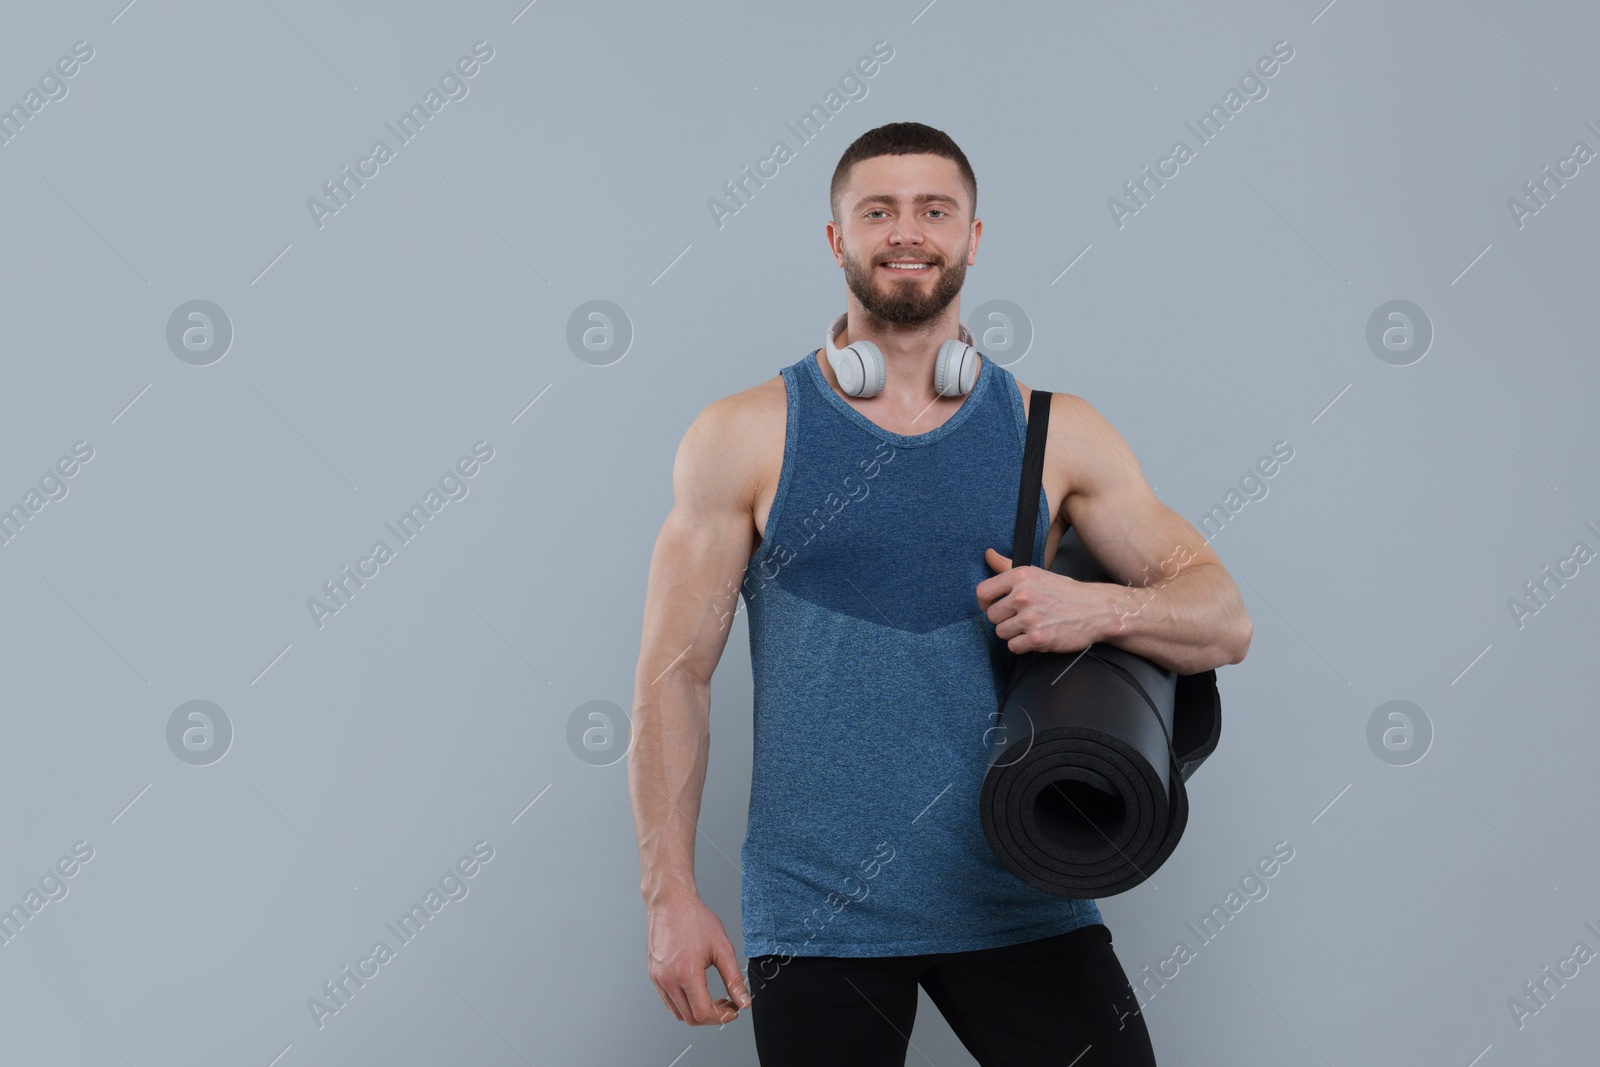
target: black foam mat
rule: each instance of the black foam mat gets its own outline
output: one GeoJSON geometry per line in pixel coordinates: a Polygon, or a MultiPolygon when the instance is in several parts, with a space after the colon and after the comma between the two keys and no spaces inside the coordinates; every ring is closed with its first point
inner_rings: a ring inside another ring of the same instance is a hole
{"type": "MultiPolygon", "coordinates": [[[[1027,653],[1015,659],[993,739],[993,752],[981,791],[980,814],[988,844],[1003,864],[1027,884],[1055,896],[1093,899],[1123,892],[1145,882],[1174,851],[1188,823],[1189,811],[1186,781],[1215,748],[1220,736],[1220,706],[1213,671],[1180,676],[1138,655],[1103,642],[1076,653],[1027,653]]],[[[1070,528],[1064,535],[1050,570],[1085,581],[1110,581],[1070,528]]]]}

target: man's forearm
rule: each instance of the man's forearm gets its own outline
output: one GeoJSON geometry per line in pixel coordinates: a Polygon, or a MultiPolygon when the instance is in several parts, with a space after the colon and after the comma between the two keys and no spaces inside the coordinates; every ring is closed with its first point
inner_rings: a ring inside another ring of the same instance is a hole
{"type": "Polygon", "coordinates": [[[1235,586],[1221,567],[1208,563],[1188,566],[1171,578],[1158,578],[1142,587],[1095,582],[1106,598],[1106,623],[1098,639],[1143,656],[1178,674],[1193,674],[1244,659],[1253,629],[1235,586]]]}
{"type": "Polygon", "coordinates": [[[634,735],[628,758],[629,791],[640,851],[641,891],[647,904],[676,893],[695,893],[694,852],[696,826],[707,768],[709,745],[709,688],[678,672],[669,671],[654,684],[641,688],[641,699],[636,700],[632,727],[634,735]]]}

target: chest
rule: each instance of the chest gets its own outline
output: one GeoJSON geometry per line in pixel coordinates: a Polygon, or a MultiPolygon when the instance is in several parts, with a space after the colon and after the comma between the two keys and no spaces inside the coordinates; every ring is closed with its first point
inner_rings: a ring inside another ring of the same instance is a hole
{"type": "MultiPolygon", "coordinates": [[[[861,446],[851,464],[835,468],[830,475],[838,484],[829,489],[827,476],[794,494],[797,502],[789,503],[787,491],[798,482],[809,481],[799,472],[791,472],[790,486],[781,486],[785,444],[784,416],[780,408],[772,426],[752,443],[751,476],[757,487],[752,504],[753,555],[760,550],[771,530],[772,512],[780,487],[786,490],[785,511],[804,511],[803,528],[812,534],[854,504],[868,499],[878,476],[890,472],[896,457],[915,450],[897,449],[883,441],[861,446]],[[807,504],[804,498],[808,492],[819,500],[807,504]]],[[[1051,521],[1040,565],[1049,568],[1067,524],[1059,515],[1068,488],[1069,474],[1055,448],[1048,449],[1042,482],[1051,521]]],[[[1014,518],[1016,479],[1013,475],[1003,482],[994,476],[987,480],[1004,489],[1001,498],[1014,518]]],[[[938,426],[923,420],[898,428],[871,417],[874,422],[893,433],[925,432],[938,426]]],[[[938,501],[917,499],[916,495],[887,495],[901,508],[936,505],[938,501]]],[[[992,546],[1006,555],[1011,555],[1011,527],[1007,525],[1004,540],[992,546]]],[[[1019,383],[1025,412],[1029,389],[1019,383]]],[[[978,500],[965,500],[967,506],[978,506],[978,500]]],[[[902,470],[917,466],[903,463],[902,470]]],[[[949,418],[954,409],[940,418],[949,418]]]]}

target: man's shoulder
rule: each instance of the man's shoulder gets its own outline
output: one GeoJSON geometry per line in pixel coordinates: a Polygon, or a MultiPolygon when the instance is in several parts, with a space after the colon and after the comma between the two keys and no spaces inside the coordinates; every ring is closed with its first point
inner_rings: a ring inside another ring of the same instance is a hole
{"type": "Polygon", "coordinates": [[[744,410],[753,410],[758,414],[772,414],[774,410],[781,411],[786,407],[787,388],[783,376],[776,374],[750,387],[722,398],[723,400],[737,405],[744,410]]]}
{"type": "MultiPolygon", "coordinates": [[[[1083,396],[1058,390],[1047,390],[1051,392],[1050,409],[1050,428],[1052,441],[1056,437],[1058,428],[1062,436],[1077,431],[1090,429],[1086,422],[1103,418],[1083,396]]],[[[1034,389],[1013,375],[1013,380],[1020,392],[1024,403],[1024,410],[1028,410],[1034,389]]]]}
{"type": "MultiPolygon", "coordinates": [[[[1086,470],[1105,467],[1110,461],[1123,462],[1117,443],[1120,439],[1110,424],[1090,402],[1078,394],[1055,390],[1051,391],[1045,461],[1047,486],[1058,487],[1047,495],[1058,509],[1069,495],[1086,483],[1086,470]]],[[[1018,380],[1018,387],[1023,393],[1025,409],[1030,405],[1032,392],[1030,387],[1018,380]]]]}
{"type": "Polygon", "coordinates": [[[1063,435],[1084,439],[1095,438],[1107,443],[1106,431],[1113,429],[1108,420],[1090,401],[1078,394],[1063,392],[1055,392],[1052,397],[1051,410],[1051,429],[1060,424],[1063,435]]]}
{"type": "Polygon", "coordinates": [[[764,430],[770,430],[775,422],[781,433],[787,410],[787,394],[784,380],[781,375],[776,375],[755,385],[719,398],[708,404],[701,418],[737,435],[759,434],[764,430]]]}
{"type": "Polygon", "coordinates": [[[706,405],[685,432],[681,448],[710,465],[707,469],[723,470],[730,464],[742,476],[739,480],[753,495],[774,478],[784,453],[787,418],[786,384],[780,375],[722,397],[706,405]]]}

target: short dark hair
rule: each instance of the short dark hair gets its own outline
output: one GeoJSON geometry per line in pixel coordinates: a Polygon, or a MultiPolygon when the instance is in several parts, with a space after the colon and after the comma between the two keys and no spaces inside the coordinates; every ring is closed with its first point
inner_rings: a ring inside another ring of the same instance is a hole
{"type": "Polygon", "coordinates": [[[975,175],[965,154],[947,134],[939,130],[917,122],[898,122],[884,125],[868,131],[856,139],[844,152],[835,170],[830,187],[830,205],[835,223],[839,222],[838,207],[852,167],[859,161],[884,155],[933,154],[952,160],[957,164],[971,201],[970,208],[975,218],[977,192],[975,175]]]}

